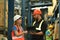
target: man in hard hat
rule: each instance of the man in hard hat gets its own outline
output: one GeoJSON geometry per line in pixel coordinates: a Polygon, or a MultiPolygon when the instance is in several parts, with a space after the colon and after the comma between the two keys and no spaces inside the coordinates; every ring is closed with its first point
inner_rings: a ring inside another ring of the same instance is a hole
{"type": "Polygon", "coordinates": [[[22,19],[20,15],[15,15],[14,18],[14,24],[12,28],[12,40],[25,40],[24,37],[24,33],[27,33],[27,31],[23,31],[23,29],[21,25],[22,23],[22,19]]]}
{"type": "Polygon", "coordinates": [[[42,18],[42,11],[39,9],[35,9],[33,12],[33,17],[35,20],[33,23],[33,27],[35,27],[36,32],[31,32],[31,37],[32,35],[31,40],[44,40],[44,35],[47,28],[47,24],[46,23],[42,18]]]}

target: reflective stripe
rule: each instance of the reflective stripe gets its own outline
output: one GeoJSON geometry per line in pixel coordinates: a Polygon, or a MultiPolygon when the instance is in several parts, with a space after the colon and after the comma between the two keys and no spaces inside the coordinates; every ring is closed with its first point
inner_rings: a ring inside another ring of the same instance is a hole
{"type": "Polygon", "coordinates": [[[14,40],[15,39],[22,38],[24,36],[20,36],[18,37],[15,36],[11,38],[14,40]]]}
{"type": "Polygon", "coordinates": [[[44,21],[43,19],[40,23],[38,28],[35,29],[37,30],[41,30],[41,26],[44,21]]]}
{"type": "Polygon", "coordinates": [[[35,20],[33,23],[33,27],[36,22],[35,20]]]}

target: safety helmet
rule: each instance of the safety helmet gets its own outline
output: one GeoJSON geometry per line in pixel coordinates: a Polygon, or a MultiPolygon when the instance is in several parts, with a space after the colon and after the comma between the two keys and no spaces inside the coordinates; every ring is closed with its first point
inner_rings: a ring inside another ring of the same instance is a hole
{"type": "Polygon", "coordinates": [[[51,24],[47,27],[49,28],[53,28],[53,25],[51,24]]]}
{"type": "Polygon", "coordinates": [[[14,18],[14,22],[18,19],[22,17],[19,15],[15,15],[14,18]]]}
{"type": "Polygon", "coordinates": [[[38,15],[36,14],[41,15],[42,13],[42,11],[40,9],[36,9],[33,11],[33,15],[38,15]]]}

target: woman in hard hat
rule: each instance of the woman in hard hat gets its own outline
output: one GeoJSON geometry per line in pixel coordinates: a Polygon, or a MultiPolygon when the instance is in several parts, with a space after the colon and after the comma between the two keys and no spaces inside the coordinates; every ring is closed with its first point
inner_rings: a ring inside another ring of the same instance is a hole
{"type": "Polygon", "coordinates": [[[24,33],[27,33],[27,31],[23,31],[23,29],[21,25],[22,23],[22,19],[20,15],[15,15],[14,18],[14,26],[12,28],[12,40],[24,40],[24,33]]]}
{"type": "Polygon", "coordinates": [[[46,32],[46,40],[53,40],[53,25],[51,23],[48,27],[48,30],[46,32]]]}
{"type": "Polygon", "coordinates": [[[33,27],[35,27],[36,32],[31,32],[31,36],[32,34],[31,40],[44,40],[44,35],[47,28],[47,24],[42,18],[42,11],[39,9],[35,9],[33,12],[33,17],[35,20],[33,23],[33,27]]]}

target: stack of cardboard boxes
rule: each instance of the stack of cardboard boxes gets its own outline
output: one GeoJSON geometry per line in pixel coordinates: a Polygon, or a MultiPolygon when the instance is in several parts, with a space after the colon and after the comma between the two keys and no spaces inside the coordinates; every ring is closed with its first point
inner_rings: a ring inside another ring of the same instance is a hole
{"type": "MultiPolygon", "coordinates": [[[[0,27],[4,27],[4,0],[0,0],[0,27]]],[[[6,0],[6,14],[5,12],[6,16],[6,20],[5,18],[6,22],[6,26],[8,26],[8,0],[6,0]]]]}
{"type": "Polygon", "coordinates": [[[0,0],[0,27],[3,27],[4,25],[4,1],[2,0],[0,0]]]}

